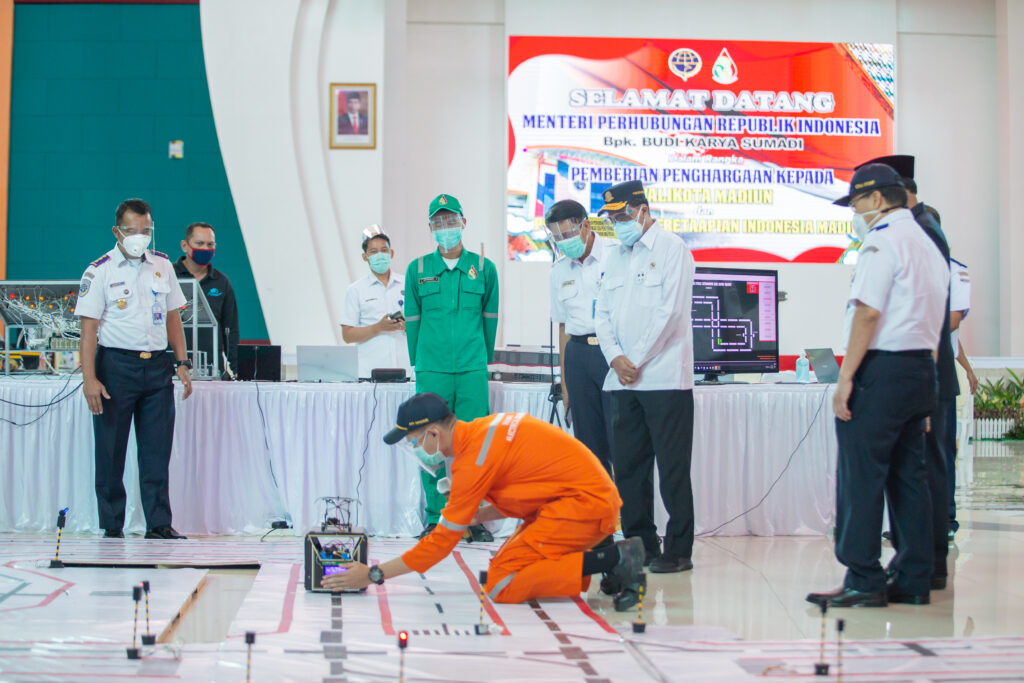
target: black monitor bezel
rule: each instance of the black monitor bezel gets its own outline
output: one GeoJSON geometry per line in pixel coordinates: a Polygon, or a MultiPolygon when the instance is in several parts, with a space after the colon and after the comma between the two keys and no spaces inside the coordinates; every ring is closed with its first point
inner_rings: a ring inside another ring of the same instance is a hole
{"type": "MultiPolygon", "coordinates": [[[[695,268],[695,276],[691,288],[697,284],[697,274],[755,275],[760,276],[768,275],[774,277],[776,295],[775,300],[775,315],[776,327],[775,356],[774,367],[768,362],[764,362],[760,365],[746,363],[743,368],[729,368],[729,361],[720,362],[716,361],[699,360],[694,349],[694,373],[706,376],[712,376],[732,374],[744,374],[772,372],[779,372],[780,360],[780,342],[781,338],[778,309],[779,271],[771,269],[757,269],[722,267],[700,266],[695,268]],[[723,366],[721,370],[707,371],[698,369],[698,364],[714,363],[723,366]]],[[[692,320],[692,301],[691,303],[691,322],[692,320]]]]}

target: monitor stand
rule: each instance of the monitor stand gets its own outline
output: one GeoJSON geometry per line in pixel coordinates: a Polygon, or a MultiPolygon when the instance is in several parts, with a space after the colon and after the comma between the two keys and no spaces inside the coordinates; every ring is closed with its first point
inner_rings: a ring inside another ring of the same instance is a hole
{"type": "Polygon", "coordinates": [[[735,384],[749,384],[749,382],[739,381],[733,379],[725,380],[720,379],[723,377],[734,377],[734,375],[721,373],[704,373],[703,379],[695,381],[695,385],[702,386],[719,386],[735,384]]]}

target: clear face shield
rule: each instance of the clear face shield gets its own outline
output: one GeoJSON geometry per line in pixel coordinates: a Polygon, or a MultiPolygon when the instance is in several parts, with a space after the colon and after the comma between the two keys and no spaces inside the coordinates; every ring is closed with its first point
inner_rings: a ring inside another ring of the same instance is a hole
{"type": "Polygon", "coordinates": [[[428,473],[436,476],[444,467],[444,456],[440,449],[439,439],[433,434],[426,431],[422,431],[414,437],[402,439],[399,443],[403,451],[415,460],[416,464],[422,469],[428,473]]]}

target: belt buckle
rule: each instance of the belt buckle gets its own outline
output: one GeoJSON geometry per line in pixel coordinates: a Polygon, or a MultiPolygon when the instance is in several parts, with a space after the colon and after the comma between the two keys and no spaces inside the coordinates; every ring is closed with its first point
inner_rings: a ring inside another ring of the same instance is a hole
{"type": "Polygon", "coordinates": [[[139,353],[139,357],[142,359],[148,359],[152,358],[152,353],[147,351],[144,351],[139,353]]]}
{"type": "Polygon", "coordinates": [[[588,345],[594,346],[598,346],[599,342],[598,338],[594,335],[590,336],[588,336],[587,341],[588,345]]]}

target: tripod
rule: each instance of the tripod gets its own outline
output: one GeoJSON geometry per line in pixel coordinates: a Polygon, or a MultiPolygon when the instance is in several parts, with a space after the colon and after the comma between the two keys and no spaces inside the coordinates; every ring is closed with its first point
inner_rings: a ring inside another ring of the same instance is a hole
{"type": "Polygon", "coordinates": [[[561,428],[568,428],[571,419],[570,415],[566,412],[565,425],[563,426],[561,416],[558,409],[559,403],[563,401],[562,388],[561,383],[556,381],[554,374],[555,363],[554,326],[553,321],[549,321],[549,352],[550,386],[548,400],[551,404],[551,409],[548,422],[561,428]]]}

